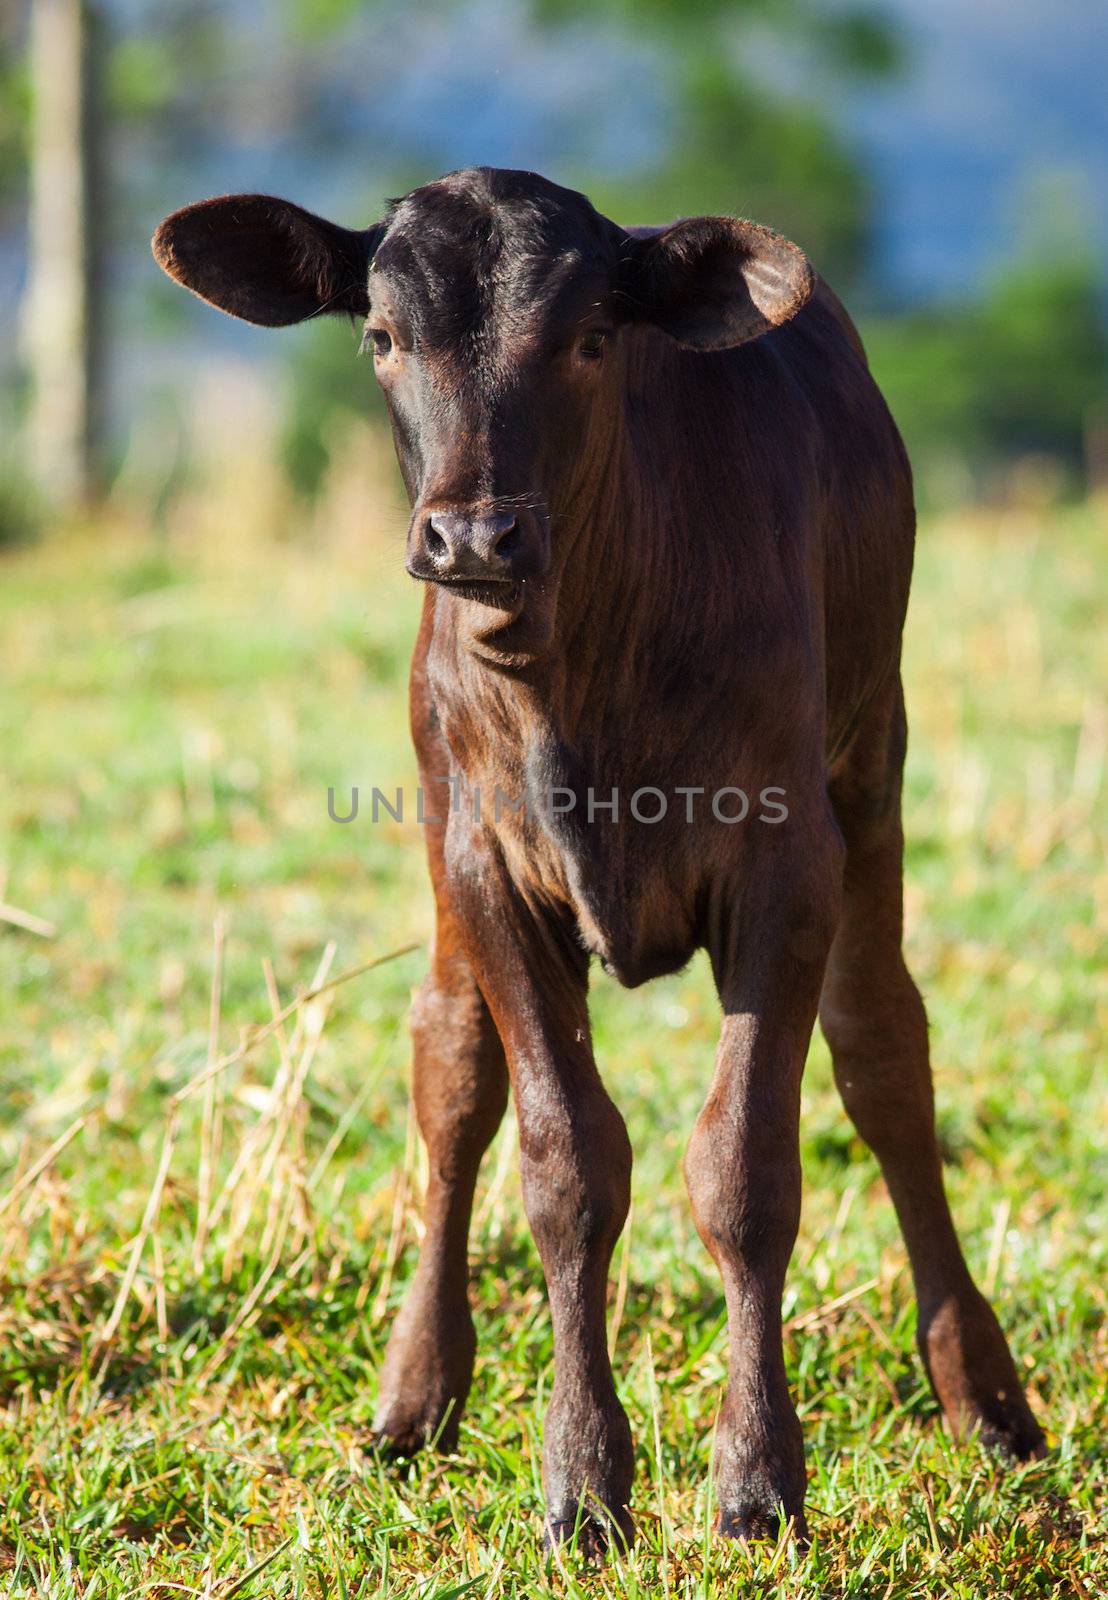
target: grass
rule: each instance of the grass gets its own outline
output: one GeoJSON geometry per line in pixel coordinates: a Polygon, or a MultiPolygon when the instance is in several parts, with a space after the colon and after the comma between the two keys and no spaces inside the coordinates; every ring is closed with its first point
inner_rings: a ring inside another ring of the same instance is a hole
{"type": "Polygon", "coordinates": [[[811,1550],[728,1548],[712,1540],[707,1464],[725,1357],[722,1292],[688,1218],[678,1163],[709,1076],[718,1012],[704,964],[631,995],[598,977],[594,1007],[597,1050],[636,1147],[633,1218],[613,1264],[618,1379],[638,1445],[636,1553],[600,1572],[540,1552],[539,1438],[552,1352],[541,1272],[521,1215],[510,1119],[488,1161],[472,1241],[480,1362],[457,1456],[388,1469],[362,1451],[385,1337],[413,1263],[423,1162],[407,1111],[405,1008],[426,961],[421,947],[304,1000],[311,983],[428,937],[430,908],[417,825],[365,819],[367,790],[414,783],[402,690],[416,607],[391,536],[284,544],[203,534],[187,507],[161,545],[111,529],[4,555],[0,578],[3,653],[0,901],[46,926],[0,926],[0,1229],[0,1594],[56,1597],[533,1596],[949,1596],[1100,1595],[1108,1591],[1104,1530],[1105,1226],[1101,962],[1108,904],[1103,848],[1108,522],[1103,509],[965,517],[924,529],[909,637],[909,955],[929,1001],[948,1182],[971,1262],[995,1301],[1054,1449],[1048,1461],[1003,1474],[976,1444],[948,1441],[916,1360],[905,1259],[873,1160],[850,1132],[817,1039],[804,1083],[804,1219],[786,1294],[787,1358],[809,1445],[811,1550]],[[364,815],[344,828],[327,818],[328,785],[339,804],[357,782],[364,815]],[[205,1084],[206,1063],[238,1056],[205,1084]]]}

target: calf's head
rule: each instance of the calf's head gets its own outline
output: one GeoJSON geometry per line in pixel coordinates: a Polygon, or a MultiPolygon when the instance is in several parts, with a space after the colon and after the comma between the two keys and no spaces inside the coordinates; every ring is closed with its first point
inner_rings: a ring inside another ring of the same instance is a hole
{"type": "Polygon", "coordinates": [[[693,218],[660,230],[625,230],[598,213],[584,197],[529,173],[482,168],[452,174],[392,203],[384,220],[360,232],[337,227],[288,202],[257,195],[229,196],[187,207],[166,219],[154,237],[154,256],[170,275],[221,310],[260,325],[285,325],[328,312],[366,319],[363,349],[373,354],[412,508],[406,559],[411,575],[443,586],[475,613],[475,635],[517,619],[530,594],[544,596],[547,610],[575,538],[571,508],[595,505],[622,428],[624,343],[649,324],[689,349],[711,352],[741,344],[792,317],[812,292],[812,271],[798,247],[754,223],[726,217],[693,218]]]}

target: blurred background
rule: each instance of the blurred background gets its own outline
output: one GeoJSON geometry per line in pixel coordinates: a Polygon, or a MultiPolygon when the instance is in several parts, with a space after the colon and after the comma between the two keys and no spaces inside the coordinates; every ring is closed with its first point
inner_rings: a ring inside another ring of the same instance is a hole
{"type": "Polygon", "coordinates": [[[336,468],[382,419],[370,372],[354,359],[355,335],[342,323],[275,334],[237,327],[181,294],[153,268],[146,241],[164,213],[207,194],[250,189],[277,192],[353,226],[378,216],[384,199],[454,167],[477,163],[528,167],[588,192],[601,209],[628,223],[705,211],[736,211],[773,225],[802,244],[860,319],[877,373],[914,456],[924,505],[1076,497],[1108,480],[1108,101],[1103,92],[1108,54],[1099,0],[1048,7],[1030,0],[592,0],[276,0],[35,0],[0,15],[0,542],[28,537],[56,514],[108,497],[163,532],[181,495],[207,476],[224,486],[230,453],[238,486],[267,480],[264,517],[272,532],[295,528],[333,487],[336,468]]]}

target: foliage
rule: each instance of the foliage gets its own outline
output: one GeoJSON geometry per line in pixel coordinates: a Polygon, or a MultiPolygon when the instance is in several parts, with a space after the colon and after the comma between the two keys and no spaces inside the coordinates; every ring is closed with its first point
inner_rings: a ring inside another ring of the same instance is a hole
{"type": "Polygon", "coordinates": [[[383,419],[384,404],[369,361],[358,357],[360,330],[355,332],[341,319],[319,319],[297,333],[291,364],[295,380],[280,440],[281,460],[295,494],[310,498],[319,491],[332,460],[332,452],[353,419],[383,419]]]}
{"type": "Polygon", "coordinates": [[[21,197],[25,188],[26,152],[26,132],[30,107],[29,87],[24,62],[16,45],[11,21],[0,20],[0,223],[4,220],[6,211],[21,197]]]}
{"type": "MultiPolygon", "coordinates": [[[[1108,1588],[1103,1461],[1108,1355],[1097,978],[1104,931],[1104,590],[1108,537],[1103,510],[926,525],[906,649],[912,740],[907,797],[909,956],[929,1000],[947,1178],[975,1272],[990,1286],[1056,1453],[1047,1462],[1004,1474],[973,1442],[954,1447],[943,1435],[917,1361],[905,1256],[875,1167],[845,1122],[822,1043],[813,1045],[802,1106],[805,1212],[786,1297],[788,1371],[806,1423],[814,1545],[810,1553],[721,1547],[709,1537],[708,1456],[726,1360],[720,1280],[692,1230],[679,1156],[709,1079],[719,1011],[705,964],[630,995],[598,977],[594,1007],[598,1056],[635,1142],[634,1215],[613,1267],[618,1375],[636,1436],[639,1549],[623,1569],[554,1568],[538,1544],[539,1421],[550,1386],[550,1329],[537,1260],[521,1214],[510,1123],[486,1165],[473,1242],[480,1367],[457,1458],[390,1470],[363,1450],[384,1339],[412,1267],[422,1162],[407,1138],[405,1009],[427,957],[418,951],[344,985],[284,1037],[293,1059],[313,1039],[314,1057],[267,1170],[250,1165],[245,1220],[223,1215],[194,1266],[202,1096],[184,1102],[164,1200],[115,1339],[98,1344],[153,1183],[169,1097],[206,1063],[213,918],[228,916],[217,1049],[230,1050],[271,1012],[259,963],[268,956],[282,1001],[308,983],[329,940],[337,970],[430,933],[419,827],[329,822],[325,789],[414,783],[402,692],[418,597],[401,570],[402,519],[384,491],[346,526],[338,504],[317,515],[336,542],[319,548],[251,542],[233,506],[178,505],[158,549],[105,530],[5,555],[0,606],[6,661],[0,739],[10,757],[0,798],[7,902],[56,926],[54,939],[0,923],[0,1197],[20,1173],[28,1182],[0,1219],[0,1590],[12,1600],[102,1600],[191,1592],[254,1600],[413,1596],[710,1596],[724,1593],[1011,1600],[1108,1588]],[[69,1145],[33,1175],[54,1139],[88,1113],[69,1145]],[[389,523],[391,539],[363,540],[364,519],[389,523]]],[[[282,1058],[272,1036],[227,1073],[217,1188],[266,1113],[282,1058]]]]}
{"type": "Polygon", "coordinates": [[[1089,259],[1056,260],[1030,259],[998,277],[979,303],[965,307],[942,307],[871,322],[864,329],[872,366],[918,466],[925,469],[936,456],[955,451],[977,468],[1027,453],[1044,453],[1066,463],[1076,477],[1082,468],[1085,429],[1108,397],[1108,345],[1096,269],[1089,259]]]}
{"type": "Polygon", "coordinates": [[[630,220],[661,220],[700,212],[737,211],[779,228],[802,243],[827,272],[843,283],[859,271],[867,239],[871,198],[864,170],[822,102],[800,93],[771,88],[766,73],[747,63],[746,30],[754,29],[758,40],[787,50],[807,48],[825,85],[894,74],[903,66],[900,38],[888,14],[869,7],[826,7],[803,0],[677,0],[652,0],[646,5],[607,0],[598,5],[579,0],[536,0],[540,17],[614,17],[622,26],[650,32],[662,42],[675,109],[672,137],[659,166],[640,174],[594,174],[606,191],[641,209],[630,220]]]}
{"type": "Polygon", "coordinates": [[[29,541],[38,533],[42,522],[42,509],[34,489],[18,472],[0,470],[0,549],[29,541]]]}
{"type": "Polygon", "coordinates": [[[841,284],[857,276],[865,260],[871,197],[869,184],[858,162],[814,107],[778,99],[753,82],[738,80],[726,58],[706,47],[686,50],[673,69],[680,85],[672,138],[660,168],[637,175],[600,175],[587,185],[599,208],[626,222],[663,221],[685,215],[731,212],[766,222],[800,243],[829,276],[841,284]]]}
{"type": "Polygon", "coordinates": [[[988,448],[1049,451],[1072,461],[1079,457],[1083,425],[1095,406],[1108,403],[1108,333],[1105,328],[1098,275],[1092,259],[1055,262],[1030,262],[1001,278],[983,302],[971,342],[979,384],[981,429],[988,448]]]}

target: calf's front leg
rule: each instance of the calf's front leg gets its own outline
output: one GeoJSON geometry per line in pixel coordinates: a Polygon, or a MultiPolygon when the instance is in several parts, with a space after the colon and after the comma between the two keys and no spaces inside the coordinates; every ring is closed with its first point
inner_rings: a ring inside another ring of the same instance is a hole
{"type": "Polygon", "coordinates": [[[507,1075],[501,1042],[460,944],[456,921],[445,902],[440,902],[431,970],[415,999],[412,1014],[414,1108],[428,1156],[428,1182],[423,1214],[424,1228],[417,1269],[390,1338],[382,1370],[373,1430],[374,1441],[388,1454],[406,1456],[434,1441],[445,1451],[454,1446],[473,1371],[476,1341],[468,1294],[468,1232],[480,1161],[499,1125],[507,1103],[507,1075]]]}
{"type": "Polygon", "coordinates": [[[802,876],[788,863],[753,871],[736,891],[734,904],[717,904],[711,954],[725,1014],[712,1086],[687,1148],[685,1172],[697,1228],[722,1274],[728,1315],[729,1382],[717,1425],[714,1468],[720,1533],[740,1537],[775,1537],[783,1515],[803,1536],[806,1477],[801,1428],[788,1392],[782,1342],[781,1297],[800,1216],[799,1102],[802,1071],[814,1022],[826,956],[834,930],[841,852],[832,836],[802,876]]]}
{"type": "Polygon", "coordinates": [[[629,1541],[632,1529],[628,1507],[633,1473],[633,1451],[628,1421],[616,1395],[605,1335],[608,1267],[629,1206],[631,1149],[622,1117],[604,1089],[593,1059],[587,1005],[587,959],[567,922],[526,906],[505,872],[494,841],[459,824],[460,838],[448,847],[452,897],[466,931],[469,954],[505,1047],[518,1120],[523,1201],[547,1281],[554,1340],[554,1381],[544,1423],[543,1473],[547,1542],[562,1542],[580,1525],[580,1548],[597,1553],[613,1538],[629,1541]]]}

